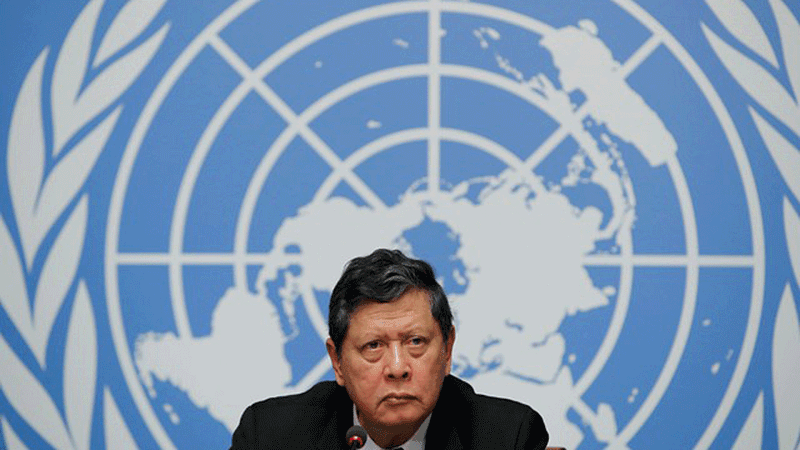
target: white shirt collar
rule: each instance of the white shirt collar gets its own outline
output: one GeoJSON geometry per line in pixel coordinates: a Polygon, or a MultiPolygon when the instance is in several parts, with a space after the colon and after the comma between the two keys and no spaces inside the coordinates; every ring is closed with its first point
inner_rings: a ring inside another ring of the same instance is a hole
{"type": "MultiPolygon", "coordinates": [[[[430,413],[426,419],[425,419],[416,432],[408,441],[397,446],[403,448],[403,450],[424,450],[425,446],[425,438],[431,417],[430,413]]],[[[382,450],[368,435],[367,441],[362,449],[365,450],[382,450]]],[[[353,423],[357,425],[361,425],[358,419],[355,405],[353,405],[353,423]]]]}

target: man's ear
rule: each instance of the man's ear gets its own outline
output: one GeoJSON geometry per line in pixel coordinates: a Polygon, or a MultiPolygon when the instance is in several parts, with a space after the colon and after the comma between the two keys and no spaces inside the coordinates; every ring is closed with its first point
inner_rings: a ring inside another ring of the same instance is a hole
{"type": "Polygon", "coordinates": [[[340,362],[334,343],[330,337],[326,341],[326,347],[332,366],[334,370],[336,381],[340,386],[344,386],[344,378],[342,374],[341,366],[340,362]]]}
{"type": "Polygon", "coordinates": [[[448,340],[445,344],[446,358],[446,366],[447,364],[446,373],[450,374],[452,366],[452,352],[456,335],[454,326],[452,326],[449,333],[448,340]]]}

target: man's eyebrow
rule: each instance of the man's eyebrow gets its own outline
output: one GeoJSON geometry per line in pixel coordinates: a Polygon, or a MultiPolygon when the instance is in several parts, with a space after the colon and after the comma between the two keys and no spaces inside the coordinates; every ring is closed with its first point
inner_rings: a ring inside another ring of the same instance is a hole
{"type": "MultiPolygon", "coordinates": [[[[401,339],[407,339],[416,336],[428,337],[433,333],[421,326],[415,325],[409,329],[400,332],[396,335],[401,339]]],[[[389,336],[388,333],[375,330],[369,330],[360,336],[354,337],[354,341],[361,343],[369,342],[375,340],[383,339],[389,336]]]]}
{"type": "Polygon", "coordinates": [[[381,337],[381,333],[371,332],[367,332],[360,336],[353,339],[359,342],[368,342],[373,340],[378,339],[381,337]]]}
{"type": "Polygon", "coordinates": [[[433,333],[421,326],[416,326],[408,331],[402,333],[401,335],[403,338],[407,338],[417,336],[421,336],[426,337],[433,333]]]}

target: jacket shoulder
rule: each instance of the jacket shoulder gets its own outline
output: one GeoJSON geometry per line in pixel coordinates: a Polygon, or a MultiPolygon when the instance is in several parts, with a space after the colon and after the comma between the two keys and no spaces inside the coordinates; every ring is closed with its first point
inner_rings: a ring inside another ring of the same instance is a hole
{"type": "Polygon", "coordinates": [[[520,414],[528,410],[533,411],[531,407],[515,400],[476,393],[470,384],[453,376],[448,376],[443,385],[442,395],[450,402],[460,402],[467,406],[478,409],[472,409],[473,412],[490,412],[501,411],[507,414],[520,414]]]}
{"type": "Polygon", "coordinates": [[[252,404],[248,409],[253,409],[253,411],[264,414],[268,414],[279,411],[282,417],[288,412],[295,410],[302,410],[326,405],[332,401],[338,389],[338,385],[332,381],[325,381],[316,384],[307,391],[297,394],[269,398],[252,404]]]}
{"type": "Polygon", "coordinates": [[[441,398],[448,403],[439,412],[452,416],[459,423],[466,426],[460,426],[462,436],[472,443],[468,448],[480,448],[488,444],[486,448],[544,449],[548,441],[548,436],[542,416],[529,406],[518,401],[476,393],[469,384],[454,377],[446,377],[441,398]]]}
{"type": "Polygon", "coordinates": [[[232,449],[265,448],[272,442],[293,442],[298,443],[298,439],[303,440],[310,439],[328,425],[341,401],[341,390],[335,382],[328,381],[317,384],[307,391],[299,394],[269,398],[252,404],[244,411],[239,424],[232,437],[232,449]]]}

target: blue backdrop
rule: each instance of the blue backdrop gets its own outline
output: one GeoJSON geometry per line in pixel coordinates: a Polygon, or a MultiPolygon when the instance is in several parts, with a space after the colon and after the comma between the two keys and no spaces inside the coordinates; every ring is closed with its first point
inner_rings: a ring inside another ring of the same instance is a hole
{"type": "Polygon", "coordinates": [[[553,444],[575,449],[800,449],[800,323],[798,319],[800,257],[800,5],[782,0],[665,2],[653,0],[381,1],[11,1],[0,4],[2,80],[0,106],[0,441],[8,448],[225,448],[245,406],[262,398],[302,391],[333,374],[324,349],[328,296],[346,261],[380,246],[396,248],[433,263],[455,311],[457,332],[453,372],[483,392],[523,400],[544,414],[553,444]]]}

